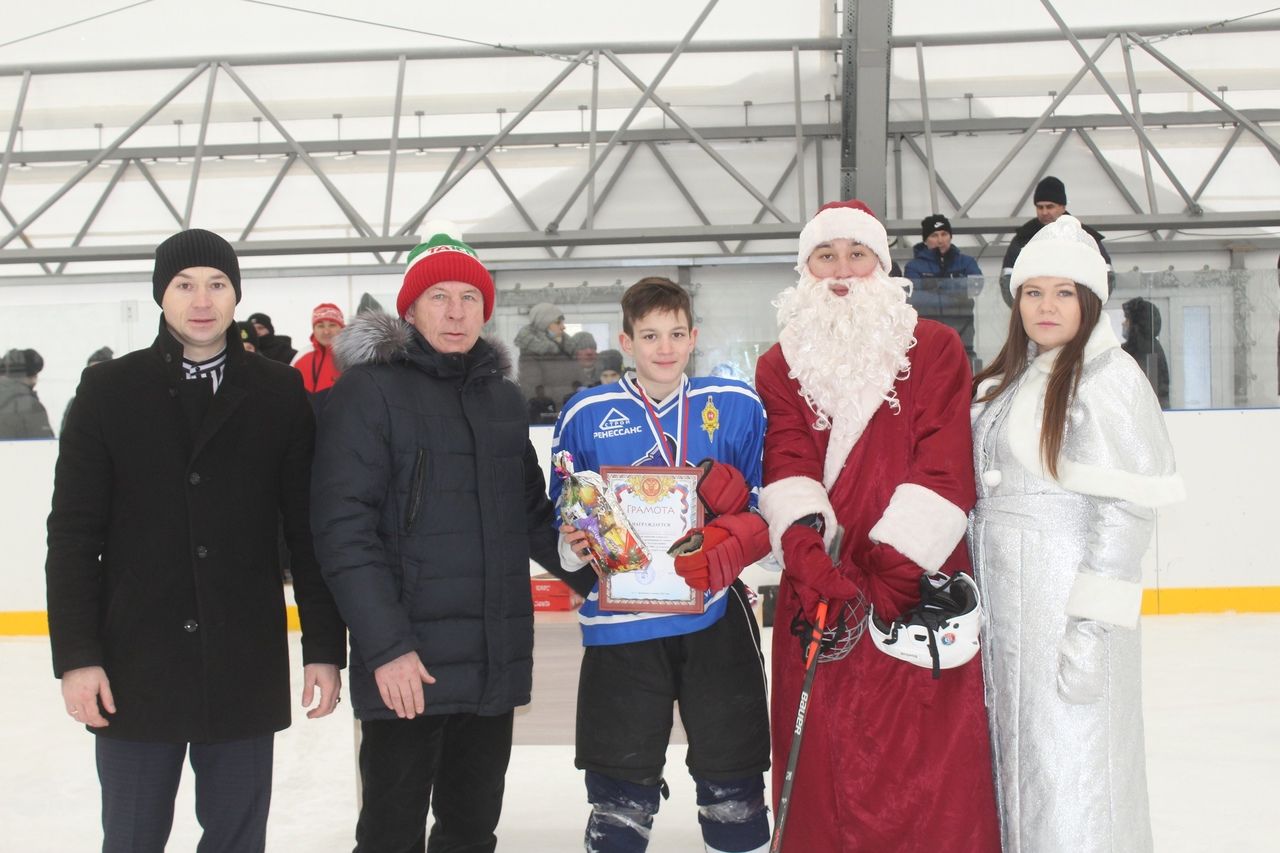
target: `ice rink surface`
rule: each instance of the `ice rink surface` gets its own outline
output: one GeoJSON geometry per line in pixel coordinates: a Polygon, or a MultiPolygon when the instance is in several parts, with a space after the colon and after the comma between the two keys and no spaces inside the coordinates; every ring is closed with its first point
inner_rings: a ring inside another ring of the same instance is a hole
{"type": "MultiPolygon", "coordinates": [[[[1156,848],[1161,853],[1275,851],[1273,782],[1280,754],[1280,615],[1153,616],[1143,620],[1148,773],[1156,848]]],[[[7,853],[75,853],[97,850],[100,844],[99,803],[91,735],[67,718],[50,668],[47,638],[0,638],[0,669],[11,692],[0,706],[0,851],[7,853]]],[[[580,771],[573,769],[572,741],[578,636],[569,614],[539,614],[534,701],[517,715],[516,737],[498,843],[498,851],[579,851],[586,814],[580,771]]],[[[353,720],[345,702],[332,717],[312,722],[296,713],[293,727],[278,736],[268,848],[273,853],[310,853],[351,850],[356,809],[353,720]]],[[[668,775],[672,798],[662,804],[649,850],[658,853],[692,853],[702,850],[695,814],[693,786],[683,766],[684,747],[676,743],[669,752],[668,775]]],[[[189,770],[180,793],[169,851],[194,851],[200,830],[193,819],[189,770]]],[[[299,655],[297,635],[293,637],[294,660],[299,655]]],[[[814,701],[822,701],[820,677],[814,701]]]]}

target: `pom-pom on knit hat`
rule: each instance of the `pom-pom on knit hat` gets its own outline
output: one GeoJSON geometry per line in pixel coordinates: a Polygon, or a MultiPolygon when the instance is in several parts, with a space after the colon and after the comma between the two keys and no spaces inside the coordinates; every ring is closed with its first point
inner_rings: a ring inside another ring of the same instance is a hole
{"type": "Polygon", "coordinates": [[[1109,297],[1106,262],[1102,258],[1097,243],[1082,227],[1079,221],[1072,215],[1064,214],[1056,221],[1042,227],[1021,251],[1014,265],[1009,283],[1010,293],[1016,297],[1018,288],[1027,280],[1043,276],[1062,277],[1089,288],[1106,304],[1109,297]]]}
{"type": "Polygon", "coordinates": [[[404,280],[397,299],[397,312],[402,319],[411,305],[430,287],[441,282],[454,281],[470,284],[480,290],[483,298],[483,315],[486,322],[491,318],[494,309],[495,287],[492,277],[472,248],[461,240],[455,225],[445,222],[429,222],[424,230],[430,237],[413,249],[409,255],[404,280]]]}
{"type": "Polygon", "coordinates": [[[859,200],[832,202],[823,205],[800,233],[796,272],[803,272],[813,251],[818,245],[840,238],[848,239],[866,246],[875,253],[884,272],[888,273],[892,266],[886,230],[868,206],[859,200]]]}

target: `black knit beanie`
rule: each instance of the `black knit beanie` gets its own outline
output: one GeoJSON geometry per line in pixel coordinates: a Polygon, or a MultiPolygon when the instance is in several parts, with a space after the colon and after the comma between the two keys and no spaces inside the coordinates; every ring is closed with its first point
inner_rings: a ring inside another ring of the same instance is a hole
{"type": "Polygon", "coordinates": [[[941,230],[951,234],[952,230],[951,224],[947,218],[941,214],[932,214],[921,221],[922,240],[925,240],[935,232],[941,230]]]}
{"type": "Polygon", "coordinates": [[[153,296],[157,304],[162,304],[163,294],[175,275],[185,269],[193,267],[210,267],[225,273],[233,286],[237,304],[241,298],[241,280],[238,259],[231,245],[222,237],[212,232],[201,229],[190,229],[173,235],[161,243],[156,249],[153,276],[153,296]]]}
{"type": "Polygon", "coordinates": [[[1050,202],[1066,206],[1067,198],[1064,184],[1061,180],[1053,176],[1046,176],[1036,186],[1033,202],[1050,202]]]}
{"type": "Polygon", "coordinates": [[[274,335],[275,331],[271,318],[265,313],[258,312],[249,315],[248,320],[249,323],[258,323],[267,329],[267,334],[274,335]]]}

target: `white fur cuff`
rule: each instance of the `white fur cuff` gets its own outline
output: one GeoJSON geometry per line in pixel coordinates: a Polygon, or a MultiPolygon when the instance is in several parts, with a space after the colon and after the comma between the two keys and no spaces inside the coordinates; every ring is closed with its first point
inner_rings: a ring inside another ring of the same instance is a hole
{"type": "Polygon", "coordinates": [[[758,509],[769,525],[770,539],[773,554],[778,563],[782,563],[781,537],[795,521],[812,514],[821,514],[825,522],[824,544],[829,545],[837,528],[835,513],[825,489],[818,481],[806,476],[794,476],[781,479],[763,488],[759,495],[758,509]]]}
{"type": "Polygon", "coordinates": [[[1073,617],[1102,622],[1130,629],[1136,628],[1140,616],[1143,590],[1141,583],[1128,581],[1082,571],[1076,574],[1066,607],[1066,615],[1073,617]]]}
{"type": "Polygon", "coordinates": [[[872,542],[888,544],[931,574],[937,573],[966,532],[968,515],[957,506],[930,489],[913,483],[903,483],[897,487],[885,512],[868,534],[872,542]]]}

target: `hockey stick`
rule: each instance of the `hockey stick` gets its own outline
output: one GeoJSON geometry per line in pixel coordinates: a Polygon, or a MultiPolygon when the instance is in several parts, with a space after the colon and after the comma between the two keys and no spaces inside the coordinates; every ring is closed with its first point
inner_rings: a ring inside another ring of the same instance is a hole
{"type": "Polygon", "coordinates": [[[819,662],[818,653],[823,637],[828,606],[827,600],[822,597],[819,601],[806,652],[804,681],[800,695],[796,721],[779,803],[774,832],[768,853],[780,853],[783,836],[789,812],[790,800],[801,747],[802,737],[807,716],[808,703],[819,662]]]}

